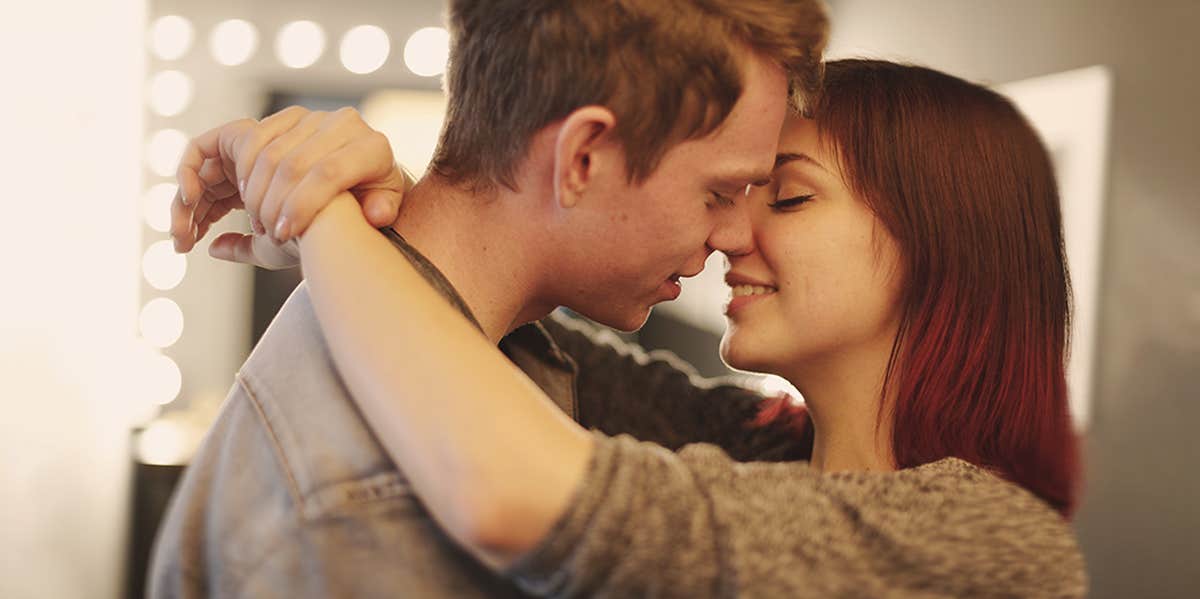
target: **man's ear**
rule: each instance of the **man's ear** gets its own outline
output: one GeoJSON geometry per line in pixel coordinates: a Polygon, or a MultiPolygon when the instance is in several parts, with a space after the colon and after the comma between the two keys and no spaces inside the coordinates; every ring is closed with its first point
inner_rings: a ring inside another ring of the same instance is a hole
{"type": "Polygon", "coordinates": [[[569,208],[575,205],[592,182],[596,171],[595,153],[604,142],[615,126],[616,118],[609,109],[599,106],[586,106],[575,110],[566,117],[556,136],[554,154],[554,187],[555,199],[560,207],[569,208]]]}

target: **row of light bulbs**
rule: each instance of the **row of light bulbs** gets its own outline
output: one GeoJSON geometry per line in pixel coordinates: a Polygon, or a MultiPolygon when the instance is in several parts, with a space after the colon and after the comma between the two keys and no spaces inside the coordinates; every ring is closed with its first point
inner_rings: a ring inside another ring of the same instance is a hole
{"type": "MultiPolygon", "coordinates": [[[[182,388],[182,375],[177,363],[161,352],[176,343],[183,333],[184,315],[178,304],[168,297],[154,297],[144,304],[139,315],[139,330],[148,350],[143,371],[153,404],[165,405],[175,400],[182,388]]],[[[351,73],[364,74],[376,71],[386,64],[392,44],[384,29],[371,25],[362,25],[351,29],[342,36],[339,51],[342,65],[351,73]]],[[[323,28],[311,21],[295,21],[282,26],[276,34],[274,48],[277,59],[288,68],[301,69],[314,65],[325,52],[326,36],[323,28]]],[[[259,30],[250,22],[233,18],[217,24],[209,34],[209,51],[218,64],[229,67],[241,65],[253,58],[259,47],[259,30]]],[[[175,117],[186,111],[194,96],[193,80],[181,70],[165,69],[151,77],[147,89],[147,106],[160,117],[175,117]]],[[[449,35],[443,28],[429,27],[417,31],[409,37],[404,50],[405,65],[416,75],[430,77],[440,75],[444,70],[448,54],[449,35]]],[[[187,271],[187,256],[175,253],[170,240],[157,240],[147,246],[142,259],[142,273],[148,285],[159,292],[168,292],[182,283],[187,271]]],[[[193,47],[195,29],[188,19],[176,14],[156,19],[149,28],[149,50],[158,60],[170,62],[184,57],[193,47]]],[[[188,139],[182,130],[167,127],[155,132],[146,142],[146,160],[148,169],[157,177],[172,178],[188,139]]],[[[170,228],[170,205],[177,190],[176,183],[158,182],[148,188],[143,199],[143,214],[148,228],[165,234],[170,228]]]]}
{"type": "MultiPolygon", "coordinates": [[[[386,63],[391,49],[390,37],[382,28],[374,25],[360,25],[345,32],[340,40],[339,55],[342,65],[354,74],[366,74],[376,71],[386,63]]],[[[285,66],[295,69],[306,68],[316,63],[326,50],[326,33],[320,25],[311,21],[301,20],[285,24],[276,32],[274,48],[277,59],[285,66]]],[[[220,65],[237,66],[250,60],[259,48],[259,30],[251,23],[237,18],[221,22],[212,29],[209,38],[210,54],[220,65]]],[[[449,34],[444,28],[428,27],[417,31],[408,38],[404,51],[404,61],[410,71],[419,76],[430,77],[440,75],[444,70],[449,50],[449,34]]],[[[171,15],[158,18],[151,27],[150,42],[151,50],[160,60],[171,61],[183,57],[192,47],[195,35],[193,24],[183,16],[171,15]]]]}

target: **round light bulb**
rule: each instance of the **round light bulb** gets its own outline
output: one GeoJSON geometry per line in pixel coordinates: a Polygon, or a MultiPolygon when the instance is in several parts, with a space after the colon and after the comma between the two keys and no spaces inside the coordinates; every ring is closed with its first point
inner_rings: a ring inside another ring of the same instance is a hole
{"type": "Polygon", "coordinates": [[[250,59],[258,48],[258,32],[254,25],[246,21],[238,19],[224,21],[216,26],[210,35],[210,50],[215,60],[219,63],[226,66],[236,66],[244,63],[250,59]]]}
{"type": "Polygon", "coordinates": [[[137,438],[136,449],[139,460],[144,464],[157,465],[180,465],[186,462],[188,446],[188,436],[186,431],[180,424],[166,420],[157,420],[140,432],[137,438]]]}
{"type": "Polygon", "coordinates": [[[186,135],[181,131],[174,129],[163,129],[155,133],[150,139],[147,145],[147,161],[152,171],[156,174],[163,177],[173,177],[179,165],[180,160],[188,142],[186,135]]]}
{"type": "Polygon", "coordinates": [[[430,77],[439,75],[444,72],[449,54],[450,35],[445,29],[438,27],[428,27],[416,31],[408,40],[405,46],[404,55],[405,63],[412,72],[420,76],[430,77]]]}
{"type": "Polygon", "coordinates": [[[349,71],[356,74],[366,74],[376,71],[384,65],[390,52],[390,41],[384,29],[371,25],[361,25],[350,30],[343,36],[340,46],[340,56],[343,66],[349,71]]]}
{"type": "Polygon", "coordinates": [[[310,21],[297,21],[285,25],[280,31],[276,39],[275,49],[278,58],[285,66],[295,69],[301,69],[312,65],[320,58],[325,48],[325,34],[320,26],[310,21]]]}
{"type": "Polygon", "coordinates": [[[150,352],[145,355],[139,381],[144,387],[144,392],[149,403],[159,405],[165,405],[175,400],[178,396],[182,388],[182,374],[177,364],[170,358],[157,352],[150,352]]]}
{"type": "Polygon", "coordinates": [[[190,21],[180,16],[170,15],[157,19],[152,25],[150,35],[150,43],[152,52],[160,59],[166,61],[176,60],[184,55],[191,47],[194,35],[194,30],[190,21]]]}
{"type": "Polygon", "coordinates": [[[147,226],[156,231],[164,233],[169,231],[171,218],[170,211],[171,205],[178,188],[177,184],[169,183],[159,183],[147,190],[143,198],[143,215],[147,226]]]}
{"type": "Polygon", "coordinates": [[[155,298],[146,304],[142,309],[139,316],[139,324],[142,336],[148,342],[158,348],[165,348],[174,344],[182,335],[184,323],[184,316],[178,305],[172,300],[165,298],[155,298]]]}
{"type": "Polygon", "coordinates": [[[169,290],[179,285],[186,273],[186,257],[182,254],[175,253],[171,241],[162,240],[154,243],[147,249],[143,257],[143,273],[146,280],[153,288],[160,290],[169,290]]]}
{"type": "Polygon", "coordinates": [[[161,116],[174,116],[183,112],[191,101],[193,94],[193,83],[190,77],[180,71],[169,70],[158,73],[151,81],[150,88],[150,106],[155,113],[161,116]]]}

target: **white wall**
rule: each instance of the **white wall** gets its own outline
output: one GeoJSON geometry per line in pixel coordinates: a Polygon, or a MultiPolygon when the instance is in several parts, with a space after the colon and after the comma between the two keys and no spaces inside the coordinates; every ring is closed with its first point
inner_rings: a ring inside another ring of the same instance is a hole
{"type": "Polygon", "coordinates": [[[118,594],[123,561],[128,477],[126,441],[134,410],[125,387],[131,378],[139,291],[139,156],[142,132],[141,102],[143,2],[132,0],[102,2],[51,0],[23,3],[0,21],[0,74],[3,78],[4,143],[0,148],[0,179],[4,195],[0,230],[0,442],[0,597],[109,597],[118,594]]]}

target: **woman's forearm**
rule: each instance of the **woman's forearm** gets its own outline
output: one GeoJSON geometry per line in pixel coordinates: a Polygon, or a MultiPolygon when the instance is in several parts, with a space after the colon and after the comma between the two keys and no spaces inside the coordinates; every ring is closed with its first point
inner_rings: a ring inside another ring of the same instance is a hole
{"type": "Polygon", "coordinates": [[[377,435],[439,523],[466,548],[496,568],[538,543],[567,507],[574,490],[582,478],[592,451],[591,436],[564,414],[455,309],[438,294],[385,237],[366,222],[354,197],[344,192],[318,215],[300,240],[301,258],[313,304],[341,375],[377,435]]]}

